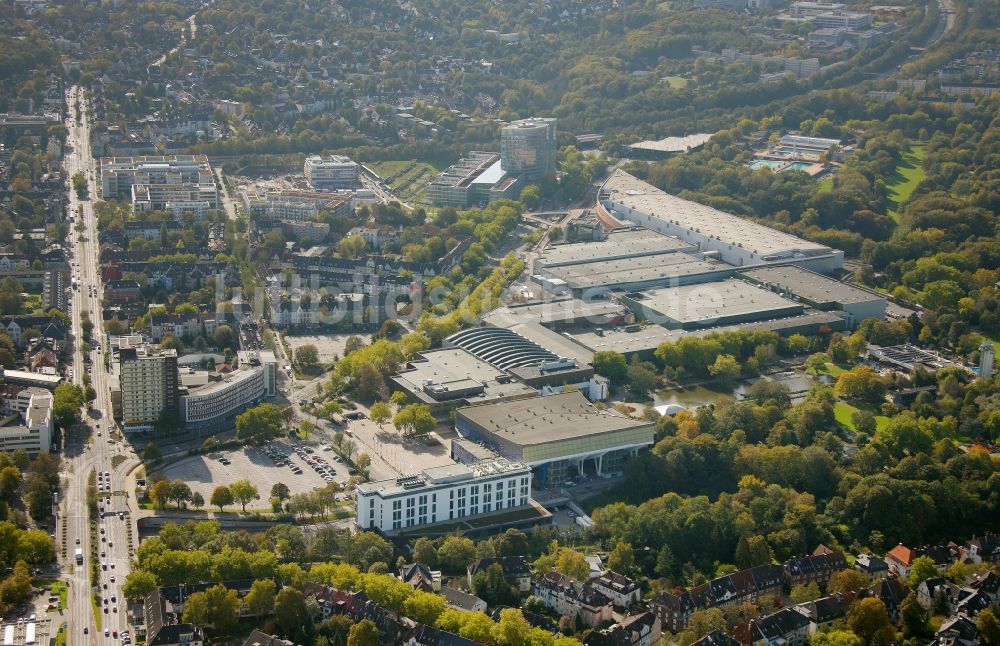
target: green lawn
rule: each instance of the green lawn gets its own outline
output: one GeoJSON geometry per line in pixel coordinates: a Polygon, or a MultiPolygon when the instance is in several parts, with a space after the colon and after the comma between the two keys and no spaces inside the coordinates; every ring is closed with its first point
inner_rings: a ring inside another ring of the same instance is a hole
{"type": "Polygon", "coordinates": [[[822,192],[832,190],[833,186],[833,179],[832,175],[828,175],[817,182],[817,192],[822,192]]]}
{"type": "Polygon", "coordinates": [[[672,89],[682,89],[686,87],[688,80],[682,77],[676,76],[668,76],[664,79],[669,85],[672,89]]]}
{"type": "MultiPolygon", "coordinates": [[[[860,409],[843,401],[838,401],[834,406],[835,421],[842,426],[854,432],[857,432],[852,420],[852,415],[860,409]]],[[[888,417],[881,415],[875,415],[876,425],[876,431],[882,430],[889,421],[888,417]]]]}
{"type": "Polygon", "coordinates": [[[812,374],[823,375],[828,375],[834,378],[847,371],[846,369],[833,362],[827,362],[824,367],[812,374]]]}
{"type": "Polygon", "coordinates": [[[889,214],[894,220],[898,221],[898,208],[911,194],[916,187],[927,175],[922,166],[926,151],[926,145],[915,145],[910,147],[909,151],[903,155],[903,159],[887,182],[887,186],[890,205],[889,214]]]}
{"type": "Polygon", "coordinates": [[[399,160],[397,161],[384,161],[368,164],[369,168],[383,179],[391,176],[397,173],[413,161],[414,160],[399,160]]]}

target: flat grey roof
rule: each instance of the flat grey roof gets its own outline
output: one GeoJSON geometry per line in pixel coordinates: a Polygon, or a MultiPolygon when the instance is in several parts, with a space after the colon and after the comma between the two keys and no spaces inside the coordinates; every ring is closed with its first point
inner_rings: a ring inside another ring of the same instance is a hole
{"type": "MultiPolygon", "coordinates": [[[[403,370],[392,378],[395,383],[416,394],[423,395],[423,386],[428,380],[435,385],[448,385],[458,389],[481,384],[486,386],[486,400],[521,395],[527,396],[534,393],[533,389],[515,380],[502,383],[497,381],[497,377],[502,377],[506,374],[461,348],[455,347],[420,353],[423,360],[414,360],[409,363],[409,369],[403,370]]],[[[427,398],[437,403],[433,398],[427,398]]]]}
{"type": "Polygon", "coordinates": [[[748,282],[734,279],[643,291],[629,298],[643,307],[680,323],[706,323],[725,317],[764,313],[802,306],[775,293],[752,285],[748,282]]]}
{"type": "Polygon", "coordinates": [[[776,331],[810,325],[819,325],[843,322],[842,317],[832,312],[809,311],[804,314],[769,320],[734,324],[695,330],[669,330],[657,325],[648,325],[635,332],[627,332],[622,328],[603,330],[601,336],[591,330],[570,333],[573,340],[594,352],[601,351],[613,351],[625,354],[655,350],[662,343],[666,341],[675,342],[684,337],[699,336],[738,330],[749,331],[763,330],[776,331]]]}
{"type": "Polygon", "coordinates": [[[702,133],[683,136],[668,137],[658,140],[647,140],[628,145],[631,148],[661,152],[685,152],[691,149],[699,147],[709,141],[713,135],[710,133],[702,133]]]}
{"type": "Polygon", "coordinates": [[[749,270],[742,273],[756,282],[771,285],[817,303],[837,303],[844,304],[868,302],[878,300],[884,300],[884,296],[827,277],[796,266],[774,266],[749,270]]]}
{"type": "Polygon", "coordinates": [[[529,322],[556,323],[563,321],[585,319],[595,323],[621,315],[624,310],[623,306],[613,301],[604,301],[586,302],[572,297],[559,300],[518,305],[502,306],[486,314],[483,319],[485,323],[498,327],[511,328],[517,324],[529,322]]]}
{"type": "Polygon", "coordinates": [[[610,259],[657,254],[663,254],[675,251],[696,248],[691,244],[673,236],[667,236],[651,230],[639,227],[611,231],[603,241],[569,243],[550,246],[535,259],[535,267],[551,267],[610,259]]]}
{"type": "Polygon", "coordinates": [[[796,252],[808,255],[830,255],[834,250],[825,245],[814,243],[732,214],[669,194],[621,170],[616,170],[604,184],[601,191],[611,203],[611,207],[624,206],[644,214],[670,222],[676,226],[698,232],[703,235],[714,237],[724,243],[738,245],[761,256],[796,252]]]}
{"type": "Polygon", "coordinates": [[[686,253],[675,252],[661,254],[609,260],[598,260],[591,262],[547,268],[543,271],[552,277],[565,280],[572,289],[584,289],[592,287],[610,287],[661,280],[668,281],[673,278],[723,271],[734,269],[731,265],[719,262],[704,261],[686,253]]]}
{"type": "Polygon", "coordinates": [[[524,446],[577,438],[646,426],[651,423],[645,421],[632,419],[611,408],[598,409],[578,391],[508,402],[467,407],[458,409],[458,413],[473,423],[505,440],[524,446]]]}

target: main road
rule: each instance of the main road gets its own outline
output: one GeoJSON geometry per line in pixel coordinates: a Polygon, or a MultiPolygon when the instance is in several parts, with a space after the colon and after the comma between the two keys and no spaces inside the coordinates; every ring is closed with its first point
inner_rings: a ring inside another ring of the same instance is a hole
{"type": "Polygon", "coordinates": [[[84,417],[86,430],[67,437],[65,462],[68,475],[61,513],[66,526],[67,546],[64,567],[70,587],[68,644],[113,644],[128,624],[121,588],[130,566],[132,537],[134,533],[125,484],[125,473],[138,462],[127,444],[114,438],[109,385],[112,377],[104,368],[103,352],[108,351],[101,306],[102,287],[100,278],[98,229],[92,196],[96,195],[97,172],[90,151],[89,108],[82,88],[72,86],[67,93],[68,116],[66,120],[69,147],[64,166],[69,177],[79,172],[87,176],[90,195],[79,198],[72,189],[69,194],[70,215],[84,226],[78,233],[75,227],[69,235],[74,236],[72,268],[75,287],[72,297],[72,329],[74,342],[73,379],[81,386],[88,371],[97,396],[84,417]],[[103,475],[98,481],[99,510],[98,532],[92,535],[87,500],[87,490],[91,473],[103,475]],[[96,591],[100,598],[102,631],[97,631],[92,608],[91,563],[95,553],[98,564],[98,583],[96,591]],[[91,349],[86,357],[83,352],[82,325],[84,312],[93,324],[91,349]],[[73,554],[77,547],[83,550],[83,566],[76,564],[73,554]]]}

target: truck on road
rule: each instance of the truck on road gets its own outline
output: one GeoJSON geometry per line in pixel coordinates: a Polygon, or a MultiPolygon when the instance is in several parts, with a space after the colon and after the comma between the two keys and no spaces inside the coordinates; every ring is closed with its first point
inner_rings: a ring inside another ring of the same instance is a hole
{"type": "Polygon", "coordinates": [[[83,563],[83,552],[82,548],[76,548],[75,551],[75,557],[76,563],[82,565],[83,563]]]}

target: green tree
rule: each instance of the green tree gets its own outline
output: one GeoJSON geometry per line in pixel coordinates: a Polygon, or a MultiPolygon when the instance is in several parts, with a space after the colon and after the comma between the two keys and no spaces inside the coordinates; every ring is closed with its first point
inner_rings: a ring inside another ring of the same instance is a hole
{"type": "Polygon", "coordinates": [[[53,398],[53,421],[62,429],[68,428],[80,422],[81,416],[81,410],[84,404],[84,395],[81,389],[74,384],[64,383],[56,387],[53,398]]]}
{"type": "Polygon", "coordinates": [[[154,443],[150,442],[143,449],[141,455],[142,459],[148,463],[154,463],[162,459],[162,453],[158,446],[154,443]]]}
{"type": "Polygon", "coordinates": [[[132,571],[127,576],[122,587],[122,593],[126,598],[133,599],[144,598],[150,592],[158,587],[158,583],[157,578],[151,573],[142,569],[132,571]]]}
{"type": "Polygon", "coordinates": [[[980,643],[984,646],[1000,646],[1000,623],[994,606],[993,608],[988,608],[981,611],[977,617],[976,624],[978,630],[980,643]]]}
{"type": "Polygon", "coordinates": [[[433,568],[437,566],[437,550],[430,538],[424,537],[419,537],[414,543],[412,553],[414,562],[423,564],[433,568]]]}
{"type": "Polygon", "coordinates": [[[428,406],[424,404],[410,404],[397,413],[393,418],[393,424],[402,434],[417,435],[425,435],[433,431],[437,423],[428,406]]]}
{"type": "Polygon", "coordinates": [[[388,404],[381,402],[376,402],[370,409],[370,419],[374,422],[381,428],[392,416],[392,412],[388,404]]]}
{"type": "Polygon", "coordinates": [[[583,554],[573,549],[564,547],[560,549],[554,566],[555,570],[576,580],[585,582],[589,580],[590,572],[590,565],[586,560],[583,554]]]}
{"type": "Polygon", "coordinates": [[[518,591],[507,580],[504,574],[503,567],[495,562],[484,571],[477,572],[472,580],[472,589],[474,594],[487,602],[491,606],[510,606],[516,604],[518,597],[518,591]]]}
{"type": "Polygon", "coordinates": [[[222,485],[215,487],[210,498],[210,503],[214,506],[219,507],[220,513],[223,511],[224,507],[233,503],[235,499],[231,490],[228,486],[222,485]]]}
{"type": "Polygon", "coordinates": [[[253,582],[251,589],[246,595],[245,602],[250,612],[257,616],[261,617],[266,616],[274,612],[276,596],[276,585],[274,581],[270,579],[258,579],[253,582]]]}
{"type": "Polygon", "coordinates": [[[880,403],[884,400],[887,389],[886,381],[869,366],[856,366],[840,375],[837,379],[835,391],[839,397],[846,399],[855,399],[872,403],[880,403]]]}
{"type": "Polygon", "coordinates": [[[256,486],[248,480],[237,480],[228,486],[234,500],[240,504],[244,513],[246,510],[246,506],[249,502],[260,499],[260,495],[256,486]]]}
{"type": "Polygon", "coordinates": [[[367,619],[363,620],[351,626],[348,636],[347,642],[347,646],[379,646],[379,632],[374,623],[367,619]]]}
{"type": "Polygon", "coordinates": [[[427,625],[433,625],[445,609],[446,605],[443,597],[430,592],[416,590],[406,598],[402,607],[403,613],[406,617],[427,625]]]}
{"type": "Polygon", "coordinates": [[[28,530],[20,533],[17,541],[16,556],[18,560],[23,561],[35,566],[52,562],[55,558],[54,546],[52,539],[47,532],[40,530],[28,530]]]}
{"type": "Polygon", "coordinates": [[[623,355],[613,351],[599,351],[594,353],[593,362],[594,370],[599,374],[609,379],[612,383],[617,385],[625,382],[628,374],[628,365],[623,355]]]}
{"type": "Polygon", "coordinates": [[[240,602],[236,590],[230,590],[221,584],[207,588],[204,592],[193,592],[187,599],[184,606],[183,621],[197,625],[211,625],[216,632],[223,635],[229,634],[236,625],[239,615],[240,602]]]}
{"type": "Polygon", "coordinates": [[[860,638],[864,646],[884,646],[893,643],[894,633],[885,605],[879,598],[868,597],[855,602],[850,606],[847,616],[847,623],[852,632],[860,638]]]}
{"type": "Polygon", "coordinates": [[[289,407],[282,407],[272,404],[264,403],[247,410],[236,417],[237,438],[243,440],[249,440],[257,442],[269,440],[279,435],[284,425],[290,419],[291,413],[289,407]]]}
{"type": "Polygon", "coordinates": [[[909,586],[915,590],[922,582],[930,578],[938,576],[938,571],[934,560],[928,556],[921,556],[913,561],[908,579],[909,586]]]}
{"type": "Polygon", "coordinates": [[[462,573],[475,557],[476,552],[475,545],[470,539],[456,535],[448,535],[443,541],[437,552],[439,566],[448,573],[462,573]]]}
{"type": "Polygon", "coordinates": [[[312,344],[306,344],[297,348],[295,352],[295,358],[299,365],[306,369],[314,368],[319,362],[319,356],[317,347],[312,344]]]}
{"type": "Polygon", "coordinates": [[[791,587],[790,596],[791,601],[795,604],[805,603],[819,598],[822,594],[817,583],[813,582],[806,584],[791,587]]]}
{"type": "Polygon", "coordinates": [[[861,646],[861,641],[859,637],[852,632],[847,630],[833,630],[826,632],[818,632],[810,638],[809,645],[812,646],[861,646]]]}
{"type": "Polygon", "coordinates": [[[899,612],[900,623],[903,629],[904,636],[909,637],[922,637],[927,633],[928,625],[928,620],[927,611],[918,603],[916,592],[912,592],[900,603],[899,612]]]}
{"type": "Polygon", "coordinates": [[[288,500],[291,494],[288,485],[282,482],[278,482],[273,485],[269,496],[282,502],[288,500]]]}
{"type": "Polygon", "coordinates": [[[302,628],[310,619],[304,596],[301,591],[290,587],[285,587],[274,597],[274,611],[276,624],[286,635],[300,635],[302,628]]]}
{"type": "Polygon", "coordinates": [[[846,569],[832,574],[827,584],[827,594],[836,594],[857,593],[868,585],[870,579],[863,573],[853,569],[846,569]]]}
{"type": "Polygon", "coordinates": [[[720,354],[709,367],[709,374],[717,380],[722,385],[729,385],[740,376],[741,370],[739,364],[734,356],[726,354],[720,354]]]}
{"type": "Polygon", "coordinates": [[[623,575],[630,576],[635,564],[635,557],[633,548],[629,543],[623,542],[618,542],[609,554],[607,564],[609,569],[623,575]]]}
{"type": "Polygon", "coordinates": [[[149,495],[159,509],[163,509],[167,503],[171,499],[172,491],[172,487],[170,482],[165,480],[161,480],[154,483],[149,490],[149,495]]]}
{"type": "Polygon", "coordinates": [[[200,509],[204,507],[205,503],[204,497],[201,493],[196,491],[192,494],[191,499],[191,504],[192,508],[196,509],[200,509]]]}

